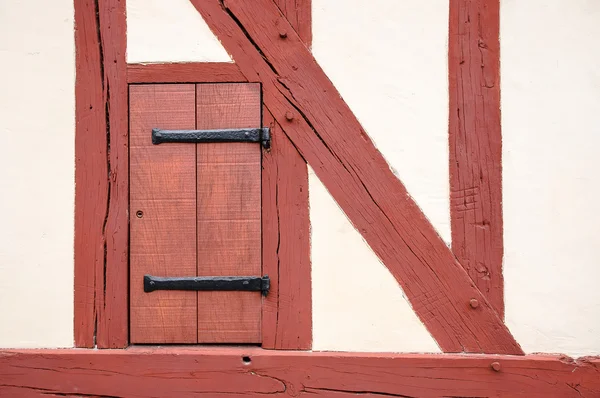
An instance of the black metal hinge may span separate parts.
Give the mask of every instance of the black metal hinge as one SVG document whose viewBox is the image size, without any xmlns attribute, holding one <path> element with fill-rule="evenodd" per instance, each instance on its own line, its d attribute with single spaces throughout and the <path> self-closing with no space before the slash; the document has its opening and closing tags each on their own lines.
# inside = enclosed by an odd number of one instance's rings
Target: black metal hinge
<svg viewBox="0 0 600 398">
<path fill-rule="evenodd" d="M 260 276 L 236 276 L 232 277 L 220 276 L 192 277 L 159 277 L 148 275 L 144 275 L 144 292 L 151 292 L 157 290 L 183 290 L 206 291 L 261 291 L 264 296 L 268 294 L 270 287 L 270 280 L 268 276 L 258 277 Z"/>
<path fill-rule="evenodd" d="M 270 135 L 269 128 L 262 128 L 230 129 L 208 130 L 164 130 L 156 128 L 152 128 L 152 143 L 156 145 L 164 143 L 205 143 L 228 142 L 260 142 L 265 149 L 270 148 Z"/>
</svg>

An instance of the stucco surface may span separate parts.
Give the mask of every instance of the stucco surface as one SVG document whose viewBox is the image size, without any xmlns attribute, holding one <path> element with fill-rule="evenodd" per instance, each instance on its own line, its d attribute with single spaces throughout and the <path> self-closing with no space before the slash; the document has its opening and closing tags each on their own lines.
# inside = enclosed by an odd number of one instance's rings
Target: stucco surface
<svg viewBox="0 0 600 398">
<path fill-rule="evenodd" d="M 1 2 L 0 7 L 0 140 L 0 206 L 2 213 L 0 226 L 0 347 L 67 347 L 73 344 L 74 139 L 74 87 L 75 77 L 73 1 L 61 0 L 50 3 L 40 0 L 32 0 L 27 2 Z"/>
<path fill-rule="evenodd" d="M 526 352 L 558 352 L 575 356 L 600 354 L 600 213 L 597 206 L 600 193 L 600 157 L 597 150 L 600 145 L 600 54 L 598 42 L 600 35 L 600 3 L 595 1 L 575 0 L 567 2 L 558 0 L 503 0 L 501 10 L 501 54 L 503 149 L 503 186 L 505 257 L 504 261 L 506 321 L 517 340 Z"/>
</svg>

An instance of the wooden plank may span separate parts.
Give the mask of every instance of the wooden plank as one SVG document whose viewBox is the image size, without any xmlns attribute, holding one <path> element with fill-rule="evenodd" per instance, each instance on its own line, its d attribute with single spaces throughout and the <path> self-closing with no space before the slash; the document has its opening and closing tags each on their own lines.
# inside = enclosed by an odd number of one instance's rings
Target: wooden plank
<svg viewBox="0 0 600 398">
<path fill-rule="evenodd" d="M 128 338 L 127 282 L 128 233 L 127 228 L 128 169 L 127 126 L 127 85 L 125 77 L 125 4 L 116 0 L 106 0 L 101 2 L 85 1 L 75 3 L 76 25 L 77 82 L 76 87 L 76 186 L 75 257 L 75 345 L 79 347 L 92 347 L 95 343 L 100 348 L 113 348 L 126 347 Z"/>
<path fill-rule="evenodd" d="M 261 147 L 254 143 L 204 143 L 197 145 L 197 184 L 198 276 L 226 276 L 261 275 L 261 200 L 260 181 Z M 260 292 L 210 292 L 198 292 L 198 343 L 258 343 L 261 339 L 260 329 L 262 296 Z M 260 83 L 233 83 L 229 84 L 196 84 L 197 129 L 261 127 L 261 104 Z"/>
<path fill-rule="evenodd" d="M 100 0 L 98 4 L 98 19 L 100 26 L 100 46 L 103 63 L 103 90 L 106 107 L 108 126 L 107 154 L 108 158 L 108 200 L 106 217 L 102 230 L 105 237 L 105 267 L 96 267 L 96 311 L 97 315 L 96 342 L 98 348 L 121 348 L 127 346 L 128 340 L 128 198 L 128 106 L 126 72 L 126 31 L 125 2 L 118 0 Z"/>
<path fill-rule="evenodd" d="M 449 89 L 450 99 L 449 128 L 452 250 L 469 275 L 501 317 L 504 318 L 503 277 L 502 273 L 503 247 L 502 192 L 502 144 L 500 110 L 500 95 L 499 0 L 450 0 L 449 47 Z"/>
<path fill-rule="evenodd" d="M 196 63 L 173 63 L 151 64 L 127 64 L 127 79 L 129 83 L 190 83 L 213 82 L 246 82 L 247 80 L 234 63 L 218 62 L 200 62 Z"/>
<path fill-rule="evenodd" d="M 276 6 L 271 0 L 201 0 L 191 0 L 249 80 L 262 82 L 266 106 L 358 230 L 401 285 L 416 313 L 445 352 L 464 352 L 518 354 L 523 353 L 505 325 L 442 240 L 392 171 L 332 84 Z M 289 29 L 286 38 L 280 37 L 276 30 L 282 27 Z"/>
<path fill-rule="evenodd" d="M 320 353 L 260 350 L 256 348 L 149 348 L 135 347 L 125 350 L 22 350 L 0 351 L 0 396 L 14 397 L 48 395 L 131 397 L 172 397 L 175 391 L 178 397 L 215 396 L 256 396 L 264 394 L 283 397 L 304 396 L 352 397 L 357 396 L 437 397 L 481 397 L 485 396 L 542 398 L 551 397 L 600 397 L 600 358 L 585 358 L 575 361 L 566 357 L 534 355 L 523 356 L 392 354 L 370 353 Z"/>
<path fill-rule="evenodd" d="M 271 149 L 263 154 L 262 190 L 263 246 L 263 273 L 271 278 L 271 292 L 264 300 L 262 319 L 262 347 L 274 349 L 310 349 L 312 345 L 312 308 L 310 246 L 310 225 L 308 205 L 308 177 L 306 163 L 266 108 L 263 110 L 264 124 L 269 127 L 272 139 Z"/>
<path fill-rule="evenodd" d="M 106 110 L 102 87 L 103 77 L 94 0 L 75 2 L 76 81 L 75 86 L 76 105 L 75 166 L 75 225 L 74 310 L 74 334 L 76 347 L 93 347 L 96 317 L 95 300 L 96 269 L 104 269 L 104 251 L 105 241 L 103 231 L 108 201 Z"/>
<path fill-rule="evenodd" d="M 196 293 L 192 291 L 157 291 L 148 294 L 143 291 L 143 274 L 158 276 L 196 276 L 196 156 L 194 144 L 176 144 L 153 145 L 151 139 L 151 128 L 174 129 L 195 129 L 195 85 L 183 85 L 136 85 L 130 87 L 130 206 L 131 210 L 130 231 L 130 307 L 131 317 L 130 334 L 132 343 L 195 343 L 197 330 Z"/>
<path fill-rule="evenodd" d="M 278 6 L 280 10 L 289 22 L 305 45 L 309 48 L 311 47 L 312 39 L 312 0 L 275 0 L 275 2 Z M 282 30 L 282 34 L 286 31 Z"/>
<path fill-rule="evenodd" d="M 263 209 L 263 273 L 272 277 L 271 293 L 263 302 L 262 329 L 262 347 L 276 349 L 310 349 L 312 345 L 312 305 L 310 249 L 310 223 L 308 209 L 308 173 L 306 162 L 265 107 L 262 114 L 268 119 L 263 122 L 271 127 L 272 145 L 271 150 L 263 153 L 263 189 L 262 193 Z M 312 7 L 311 0 L 274 0 L 279 8 L 306 46 L 310 48 L 312 40 Z M 278 33 L 287 34 L 285 29 Z"/>
</svg>

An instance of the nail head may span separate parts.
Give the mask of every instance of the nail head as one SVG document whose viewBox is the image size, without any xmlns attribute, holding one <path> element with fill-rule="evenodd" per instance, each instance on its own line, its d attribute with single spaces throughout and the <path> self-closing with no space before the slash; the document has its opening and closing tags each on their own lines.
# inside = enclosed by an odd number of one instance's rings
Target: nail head
<svg viewBox="0 0 600 398">
<path fill-rule="evenodd" d="M 289 111 L 285 113 L 285 116 L 286 120 L 290 121 L 294 119 L 294 116 L 292 112 Z"/>
<path fill-rule="evenodd" d="M 284 30 L 280 30 L 279 33 L 280 38 L 284 39 L 287 38 L 287 32 Z"/>
<path fill-rule="evenodd" d="M 493 362 L 491 365 L 492 369 L 497 372 L 499 372 L 501 370 L 501 366 L 499 362 Z"/>
<path fill-rule="evenodd" d="M 470 300 L 470 305 L 472 308 L 476 308 L 480 305 L 479 304 L 478 300 L 473 298 L 473 299 Z"/>
</svg>

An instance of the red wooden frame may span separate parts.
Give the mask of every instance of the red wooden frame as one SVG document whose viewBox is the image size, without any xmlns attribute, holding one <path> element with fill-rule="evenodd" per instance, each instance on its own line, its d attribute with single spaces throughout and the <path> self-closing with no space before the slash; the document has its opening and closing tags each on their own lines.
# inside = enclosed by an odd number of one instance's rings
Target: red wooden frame
<svg viewBox="0 0 600 398">
<path fill-rule="evenodd" d="M 78 347 L 121 348 L 127 346 L 128 334 L 127 298 L 128 294 L 128 138 L 126 63 L 125 58 L 126 42 L 125 3 L 118 1 L 102 1 L 83 0 L 75 2 L 76 78 L 76 123 L 75 268 L 75 314 L 74 318 L 75 344 Z"/>
<path fill-rule="evenodd" d="M 263 303 L 263 312 L 262 347 L 277 349 L 310 349 L 312 345 L 312 311 L 309 214 L 308 199 L 308 177 L 306 163 L 269 112 L 265 107 L 263 111 L 263 124 L 270 127 L 272 140 L 271 151 L 263 153 L 262 193 L 263 245 L 263 273 L 270 276 L 273 281 L 272 290 Z"/>
<path fill-rule="evenodd" d="M 208 62 L 204 63 L 182 63 L 160 64 L 131 64 L 127 65 L 127 83 L 192 83 L 217 82 L 247 82 L 246 78 L 240 71 L 237 65 L 233 63 L 223 63 Z"/>
<path fill-rule="evenodd" d="M 77 102 L 76 154 L 75 301 L 75 347 L 122 348 L 128 345 L 128 177 L 127 83 L 244 82 L 248 81 L 234 63 L 146 64 L 125 65 L 125 3 L 117 0 L 97 0 L 75 2 L 77 58 L 76 90 Z M 263 271 L 273 279 L 272 289 L 263 306 L 263 348 L 282 349 L 310 349 L 312 344 L 312 312 L 310 282 L 310 254 L 308 206 L 308 175 L 306 163 L 267 112 L 264 123 L 270 124 L 276 137 L 271 151 L 264 154 L 262 179 L 263 191 Z M 310 1 L 287 10 L 300 30 L 307 32 L 306 23 L 310 23 Z M 305 40 L 311 40 L 309 30 Z M 285 224 L 279 221 L 285 216 Z"/>
<path fill-rule="evenodd" d="M 499 0 L 482 0 L 476 1 L 456 0 L 450 2 L 449 45 L 449 96 L 450 100 L 449 125 L 450 169 L 452 250 L 477 286 L 502 318 L 504 314 L 502 263 L 503 255 L 502 190 L 501 162 L 502 152 L 502 142 L 500 121 L 499 18 L 500 7 Z"/>
<path fill-rule="evenodd" d="M 394 176 L 383 157 L 375 147 L 337 91 L 316 62 L 307 48 L 272 0 L 191 0 L 249 81 L 262 81 L 265 105 L 355 226 L 402 286 L 415 311 L 444 352 L 464 352 L 522 354 L 521 349 L 493 308 L 472 281 L 407 192 L 402 183 Z"/>
<path fill-rule="evenodd" d="M 149 348 L 133 347 L 126 350 L 26 350 L 6 351 L 0 354 L 0 396 L 15 397 L 46 395 L 130 397 L 134 396 L 195 397 L 199 395 L 216 396 L 298 396 L 353 397 L 357 396 L 430 397 L 467 397 L 502 396 L 535 398 L 558 397 L 598 397 L 600 393 L 600 360 L 591 358 L 575 361 L 566 357 L 533 355 L 524 357 L 487 355 L 449 355 L 357 353 L 325 353 L 278 351 L 267 351 L 254 348 Z"/>
<path fill-rule="evenodd" d="M 75 4 L 77 62 L 76 105 L 75 343 L 77 347 L 127 347 L 127 198 L 128 194 L 127 151 L 127 83 L 250 81 L 262 83 L 265 94 L 264 122 L 274 130 L 273 149 L 263 157 L 263 193 L 264 267 L 273 275 L 293 261 L 299 267 L 279 280 L 279 293 L 264 305 L 264 318 L 276 323 L 270 335 L 265 334 L 264 347 L 280 349 L 310 349 L 310 290 L 298 289 L 299 281 L 310 281 L 306 159 L 403 287 L 419 316 L 445 351 L 523 353 L 502 322 L 501 270 L 497 257 L 502 249 L 502 221 L 497 202 L 500 194 L 498 52 L 498 0 L 450 0 L 450 77 L 451 105 L 450 128 L 453 243 L 461 263 L 456 261 L 386 165 L 354 117 L 310 54 L 310 0 L 203 0 L 193 1 L 238 64 L 125 65 L 125 5 L 123 0 L 77 0 Z M 487 395 L 534 396 L 598 396 L 600 392 L 600 360 L 548 356 L 456 355 L 415 355 L 268 351 L 256 348 L 130 348 L 126 350 L 0 350 L 0 395 L 25 396 L 44 394 L 125 396 L 145 394 L 191 396 L 199 393 L 304 395 L 475 396 Z M 491 281 L 473 276 L 474 284 L 461 266 L 472 272 L 472 262 L 488 269 Z M 466 48 L 481 52 L 484 60 L 482 73 L 474 78 L 462 71 L 481 71 L 478 56 L 467 56 Z M 482 211 L 467 215 L 462 207 L 471 202 L 467 195 L 482 203 Z M 476 174 L 468 174 L 471 166 L 479 167 L 479 192 L 468 191 Z M 323 113 L 310 104 L 322 100 L 329 112 Z M 484 32 L 473 21 L 475 14 L 485 22 Z M 488 143 L 489 148 L 473 146 L 478 137 Z M 461 88 L 472 88 L 473 97 L 463 96 Z M 476 110 L 485 109 L 485 125 Z M 349 134 L 346 139 L 337 132 L 342 128 Z M 438 291 L 441 281 L 450 287 Z M 197 377 L 208 370 L 212 377 Z M 287 334 L 300 326 L 298 333 Z"/>
</svg>

